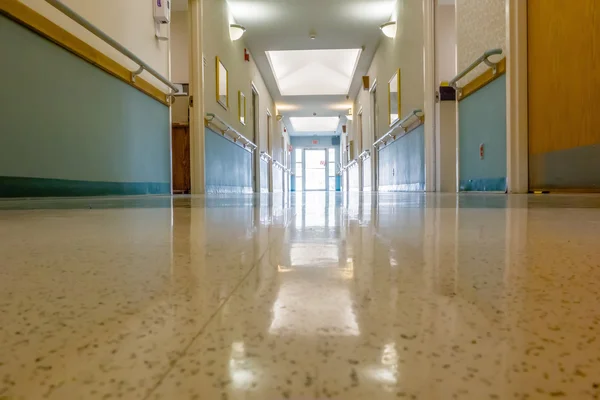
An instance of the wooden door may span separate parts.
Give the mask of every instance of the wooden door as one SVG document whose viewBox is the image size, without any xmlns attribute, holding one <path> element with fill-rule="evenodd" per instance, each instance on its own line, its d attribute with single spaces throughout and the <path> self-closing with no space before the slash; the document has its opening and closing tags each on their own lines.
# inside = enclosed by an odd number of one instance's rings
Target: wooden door
<svg viewBox="0 0 600 400">
<path fill-rule="evenodd" d="M 529 173 L 531 189 L 558 191 L 570 190 L 593 191 L 600 190 L 600 0 L 528 0 L 528 47 L 529 133 Z"/>
<path fill-rule="evenodd" d="M 191 193 L 190 142 L 189 126 L 186 124 L 173 124 L 172 129 L 172 168 L 173 194 Z"/>
</svg>

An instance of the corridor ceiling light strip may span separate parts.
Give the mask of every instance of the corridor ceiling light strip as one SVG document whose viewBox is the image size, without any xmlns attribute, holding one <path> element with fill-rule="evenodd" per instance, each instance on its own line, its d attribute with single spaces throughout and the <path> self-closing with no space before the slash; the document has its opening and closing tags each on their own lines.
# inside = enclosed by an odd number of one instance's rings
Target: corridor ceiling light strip
<svg viewBox="0 0 600 400">
<path fill-rule="evenodd" d="M 295 132 L 312 132 L 316 133 L 323 132 L 336 132 L 339 124 L 339 117 L 290 117 L 290 121 Z"/>
</svg>

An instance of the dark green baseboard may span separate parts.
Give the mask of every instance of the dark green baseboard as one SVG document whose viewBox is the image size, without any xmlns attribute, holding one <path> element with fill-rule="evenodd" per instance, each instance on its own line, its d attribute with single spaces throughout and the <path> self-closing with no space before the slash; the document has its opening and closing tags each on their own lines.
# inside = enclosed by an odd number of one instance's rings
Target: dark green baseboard
<svg viewBox="0 0 600 400">
<path fill-rule="evenodd" d="M 482 191 L 506 192 L 506 177 L 501 178 L 486 178 L 478 179 L 460 180 L 460 191 Z"/>
<path fill-rule="evenodd" d="M 143 182 L 139 183 L 127 182 L 102 182 L 54 179 L 0 176 L 0 198 L 29 197 L 67 197 L 90 196 L 128 195 L 165 194 L 170 194 L 171 184 L 169 183 Z"/>
</svg>

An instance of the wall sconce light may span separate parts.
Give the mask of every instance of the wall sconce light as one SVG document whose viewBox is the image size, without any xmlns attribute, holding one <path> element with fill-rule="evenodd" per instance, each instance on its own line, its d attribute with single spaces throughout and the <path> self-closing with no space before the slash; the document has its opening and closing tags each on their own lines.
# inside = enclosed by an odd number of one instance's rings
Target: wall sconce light
<svg viewBox="0 0 600 400">
<path fill-rule="evenodd" d="M 390 38 L 395 38 L 397 30 L 397 24 L 395 21 L 391 21 L 381 25 L 380 28 L 384 35 Z"/>
<path fill-rule="evenodd" d="M 247 29 L 243 26 L 238 24 L 230 24 L 230 29 L 229 27 L 231 41 L 232 40 L 233 41 L 239 40 L 244 34 L 246 30 Z"/>
<path fill-rule="evenodd" d="M 349 109 L 347 114 L 346 117 L 348 121 L 352 121 L 353 119 L 352 109 Z"/>
</svg>

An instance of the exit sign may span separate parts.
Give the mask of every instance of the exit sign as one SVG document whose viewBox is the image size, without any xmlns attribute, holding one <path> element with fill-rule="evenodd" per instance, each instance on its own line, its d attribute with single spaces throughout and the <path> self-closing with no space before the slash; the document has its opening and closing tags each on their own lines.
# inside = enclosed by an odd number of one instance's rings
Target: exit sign
<svg viewBox="0 0 600 400">
<path fill-rule="evenodd" d="M 312 143 L 314 145 L 318 145 L 319 143 L 319 141 L 317 140 L 313 140 Z"/>
</svg>

